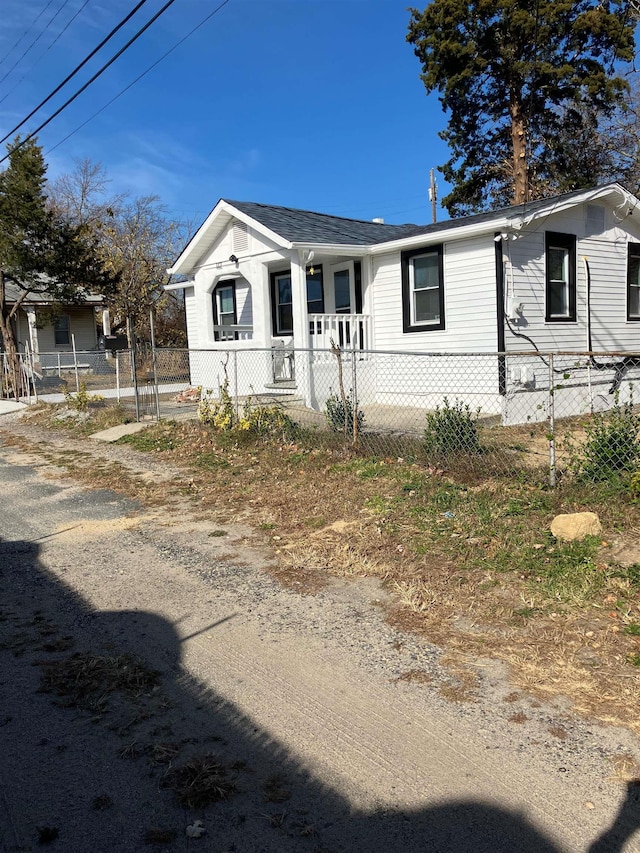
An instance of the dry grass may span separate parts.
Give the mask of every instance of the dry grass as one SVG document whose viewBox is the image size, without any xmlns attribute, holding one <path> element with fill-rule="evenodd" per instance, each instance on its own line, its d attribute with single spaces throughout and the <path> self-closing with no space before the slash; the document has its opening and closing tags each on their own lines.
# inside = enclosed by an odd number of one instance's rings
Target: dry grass
<svg viewBox="0 0 640 853">
<path fill-rule="evenodd" d="M 70 460 L 57 453 L 51 459 L 93 487 L 112 487 L 148 505 L 181 501 L 198 515 L 222 523 L 229 518 L 250 524 L 275 552 L 274 576 L 299 592 L 318 593 L 331 576 L 379 578 L 395 596 L 387 618 L 402 629 L 420 632 L 464 663 L 442 689 L 453 700 L 473 698 L 477 687 L 473 659 L 492 657 L 507 662 L 516 688 L 543 697 L 561 693 L 573 699 L 576 711 L 640 731 L 640 669 L 628 662 L 640 653 L 640 639 L 632 630 L 640 621 L 640 573 L 622 568 L 616 561 L 619 545 L 640 529 L 640 509 L 619 486 L 609 483 L 582 485 L 565 481 L 553 492 L 544 487 L 544 472 L 534 468 L 517 476 L 481 475 L 476 471 L 434 469 L 393 457 L 368 457 L 343 448 L 315 448 L 303 438 L 297 443 L 237 442 L 193 422 L 153 427 L 146 431 L 145 446 L 155 448 L 153 458 L 185 472 L 171 486 L 145 481 L 130 470 L 77 457 Z M 608 542 L 556 543 L 548 525 L 557 512 L 598 511 Z M 528 431 L 513 429 L 513 446 L 522 447 Z"/>
<path fill-rule="evenodd" d="M 195 809 L 203 808 L 215 802 L 229 799 L 236 791 L 236 787 L 233 781 L 228 778 L 227 768 L 212 753 L 193 757 L 182 765 L 168 768 L 161 780 L 161 787 L 173 790 L 179 802 L 184 808 Z"/>
<path fill-rule="evenodd" d="M 427 672 L 417 669 L 412 669 L 403 673 L 394 679 L 395 683 L 405 682 L 407 683 L 430 684 L 432 680 L 432 676 Z"/>
<path fill-rule="evenodd" d="M 147 668 L 143 661 L 132 655 L 106 656 L 78 653 L 60 660 L 43 662 L 39 692 L 53 693 L 62 699 L 65 706 L 84 708 L 96 713 L 105 712 L 110 694 L 118 691 L 134 698 L 150 692 L 158 683 L 158 673 Z"/>
</svg>

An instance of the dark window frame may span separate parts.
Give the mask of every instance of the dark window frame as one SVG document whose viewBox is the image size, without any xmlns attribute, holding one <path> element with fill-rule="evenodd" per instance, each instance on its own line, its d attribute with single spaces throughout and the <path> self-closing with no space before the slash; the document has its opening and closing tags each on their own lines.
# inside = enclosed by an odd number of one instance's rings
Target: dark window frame
<svg viewBox="0 0 640 853">
<path fill-rule="evenodd" d="M 443 261 L 444 249 L 443 244 L 438 244 L 405 251 L 401 253 L 402 308 L 403 318 L 403 333 L 439 331 L 446 329 L 445 316 L 444 277 Z M 430 254 L 437 254 L 438 262 L 439 294 L 439 310 L 440 318 L 438 322 L 426 322 L 416 323 L 411 320 L 412 313 L 411 306 L 413 296 L 410 285 L 410 271 L 411 263 L 415 257 L 422 256 Z"/>
<path fill-rule="evenodd" d="M 283 330 L 279 328 L 277 293 L 277 278 L 285 276 L 291 278 L 291 269 L 284 269 L 270 273 L 270 283 L 272 314 L 272 327 L 274 336 L 293 335 L 293 328 L 290 330 Z M 322 296 L 321 300 L 313 300 L 321 302 L 321 311 L 309 311 L 309 300 L 307 299 L 307 313 L 321 314 L 325 314 L 325 296 L 323 266 L 322 264 L 314 265 L 310 268 L 314 269 L 314 276 L 318 273 L 320 282 Z M 306 280 L 307 296 L 308 298 L 308 285 L 309 269 L 306 272 Z"/>
<path fill-rule="evenodd" d="M 217 297 L 218 291 L 223 288 L 231 288 L 233 301 L 233 325 L 237 325 L 236 279 L 220 280 L 215 286 L 212 292 L 213 313 L 214 319 L 214 326 L 220 325 L 219 320 Z M 237 329 L 232 333 L 234 338 L 228 337 L 223 337 L 221 331 L 214 331 L 214 340 L 217 342 L 228 340 L 239 340 Z"/>
<path fill-rule="evenodd" d="M 568 323 L 577 321 L 577 240 L 576 235 L 556 232 L 545 232 L 545 323 Z M 549 255 L 550 249 L 562 249 L 568 251 L 568 314 L 561 316 L 552 316 L 549 309 L 551 301 L 551 288 Z"/>
<path fill-rule="evenodd" d="M 631 282 L 629 273 L 630 271 L 630 262 L 632 257 L 636 258 L 640 263 L 640 243 L 635 243 L 630 241 L 628 244 L 627 257 L 627 268 L 626 305 L 627 321 L 632 322 L 640 322 L 640 310 L 638 314 L 631 314 L 630 307 Z"/>
<path fill-rule="evenodd" d="M 71 343 L 71 327 L 70 316 L 67 314 L 59 314 L 54 321 L 54 340 L 55 346 L 69 346 Z M 58 328 L 58 323 L 63 320 L 66 321 L 66 328 L 62 329 Z M 67 340 L 59 340 L 59 337 L 64 336 Z"/>
</svg>

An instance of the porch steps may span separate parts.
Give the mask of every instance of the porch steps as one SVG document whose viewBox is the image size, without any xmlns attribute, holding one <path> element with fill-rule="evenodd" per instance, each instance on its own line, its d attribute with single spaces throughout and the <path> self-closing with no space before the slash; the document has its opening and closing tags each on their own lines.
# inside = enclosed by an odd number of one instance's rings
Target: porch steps
<svg viewBox="0 0 640 853">
<path fill-rule="evenodd" d="M 296 382 L 293 380 L 284 380 L 276 382 L 265 384 L 264 387 L 270 390 L 279 391 L 296 390 L 297 388 Z"/>
</svg>

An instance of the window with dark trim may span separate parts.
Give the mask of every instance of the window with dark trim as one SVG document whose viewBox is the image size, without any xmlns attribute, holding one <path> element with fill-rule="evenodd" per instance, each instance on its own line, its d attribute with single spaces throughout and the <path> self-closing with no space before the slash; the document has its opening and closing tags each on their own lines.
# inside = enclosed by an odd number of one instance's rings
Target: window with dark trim
<svg viewBox="0 0 640 853">
<path fill-rule="evenodd" d="M 308 268 L 306 272 L 307 304 L 307 310 L 309 314 L 320 314 L 324 313 L 324 297 L 323 274 L 322 264 Z"/>
<path fill-rule="evenodd" d="M 214 326 L 219 327 L 237 325 L 237 314 L 235 284 L 234 280 L 220 281 L 214 289 L 212 296 L 214 317 Z M 218 328 L 214 333 L 214 341 L 223 341 L 238 340 L 238 335 L 237 330 L 233 329 L 225 331 Z"/>
<path fill-rule="evenodd" d="M 545 306 L 545 322 L 576 322 L 576 235 L 547 232 L 545 236 L 545 279 L 546 283 Z"/>
<path fill-rule="evenodd" d="M 271 286 L 273 324 L 274 335 L 289 335 L 293 333 L 292 283 L 290 271 L 272 273 L 270 277 Z M 307 310 L 309 314 L 324 314 L 324 293 L 322 265 L 314 265 L 306 270 Z"/>
<path fill-rule="evenodd" d="M 640 244 L 629 242 L 628 247 L 627 276 L 627 320 L 640 321 Z"/>
<path fill-rule="evenodd" d="M 444 302 L 443 247 L 440 245 L 403 252 L 401 256 L 403 327 L 403 332 L 415 332 L 445 329 Z"/>
<path fill-rule="evenodd" d="M 54 328 L 55 346 L 65 346 L 69 345 L 71 341 L 70 336 L 70 319 L 68 315 L 60 315 L 55 319 Z"/>
</svg>

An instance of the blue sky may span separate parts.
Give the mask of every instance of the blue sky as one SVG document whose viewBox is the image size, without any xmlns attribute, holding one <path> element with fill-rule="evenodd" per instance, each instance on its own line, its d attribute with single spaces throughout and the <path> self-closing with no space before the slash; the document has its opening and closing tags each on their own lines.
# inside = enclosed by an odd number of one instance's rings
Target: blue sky
<svg viewBox="0 0 640 853">
<path fill-rule="evenodd" d="M 446 124 L 437 96 L 427 96 L 419 76 L 419 63 L 405 39 L 409 18 L 406 0 L 233 0 L 137 84 L 77 132 L 73 132 L 212 11 L 221 0 L 178 0 L 109 70 L 39 135 L 52 178 L 72 168 L 74 159 L 87 157 L 104 165 L 114 192 L 127 190 L 136 195 L 157 194 L 176 218 L 201 222 L 220 197 L 298 207 L 366 219 L 381 216 L 388 222 L 430 222 L 431 212 L 427 194 L 430 169 L 447 160 L 448 150 L 437 134 Z M 134 5 L 134 0 L 91 0 L 62 34 L 64 28 L 86 0 L 52 0 L 34 27 L 34 20 L 48 0 L 2 0 L 3 12 L 0 28 L 0 84 L 0 129 L 3 137 L 79 63 Z M 25 126 L 21 133 L 33 130 L 102 65 L 163 5 L 163 0 L 149 0 L 135 17 L 66 88 Z M 9 74 L 9 70 L 37 37 L 37 42 Z M 440 198 L 447 188 L 438 174 Z M 6 54 L 22 36 L 19 46 Z"/>
</svg>

